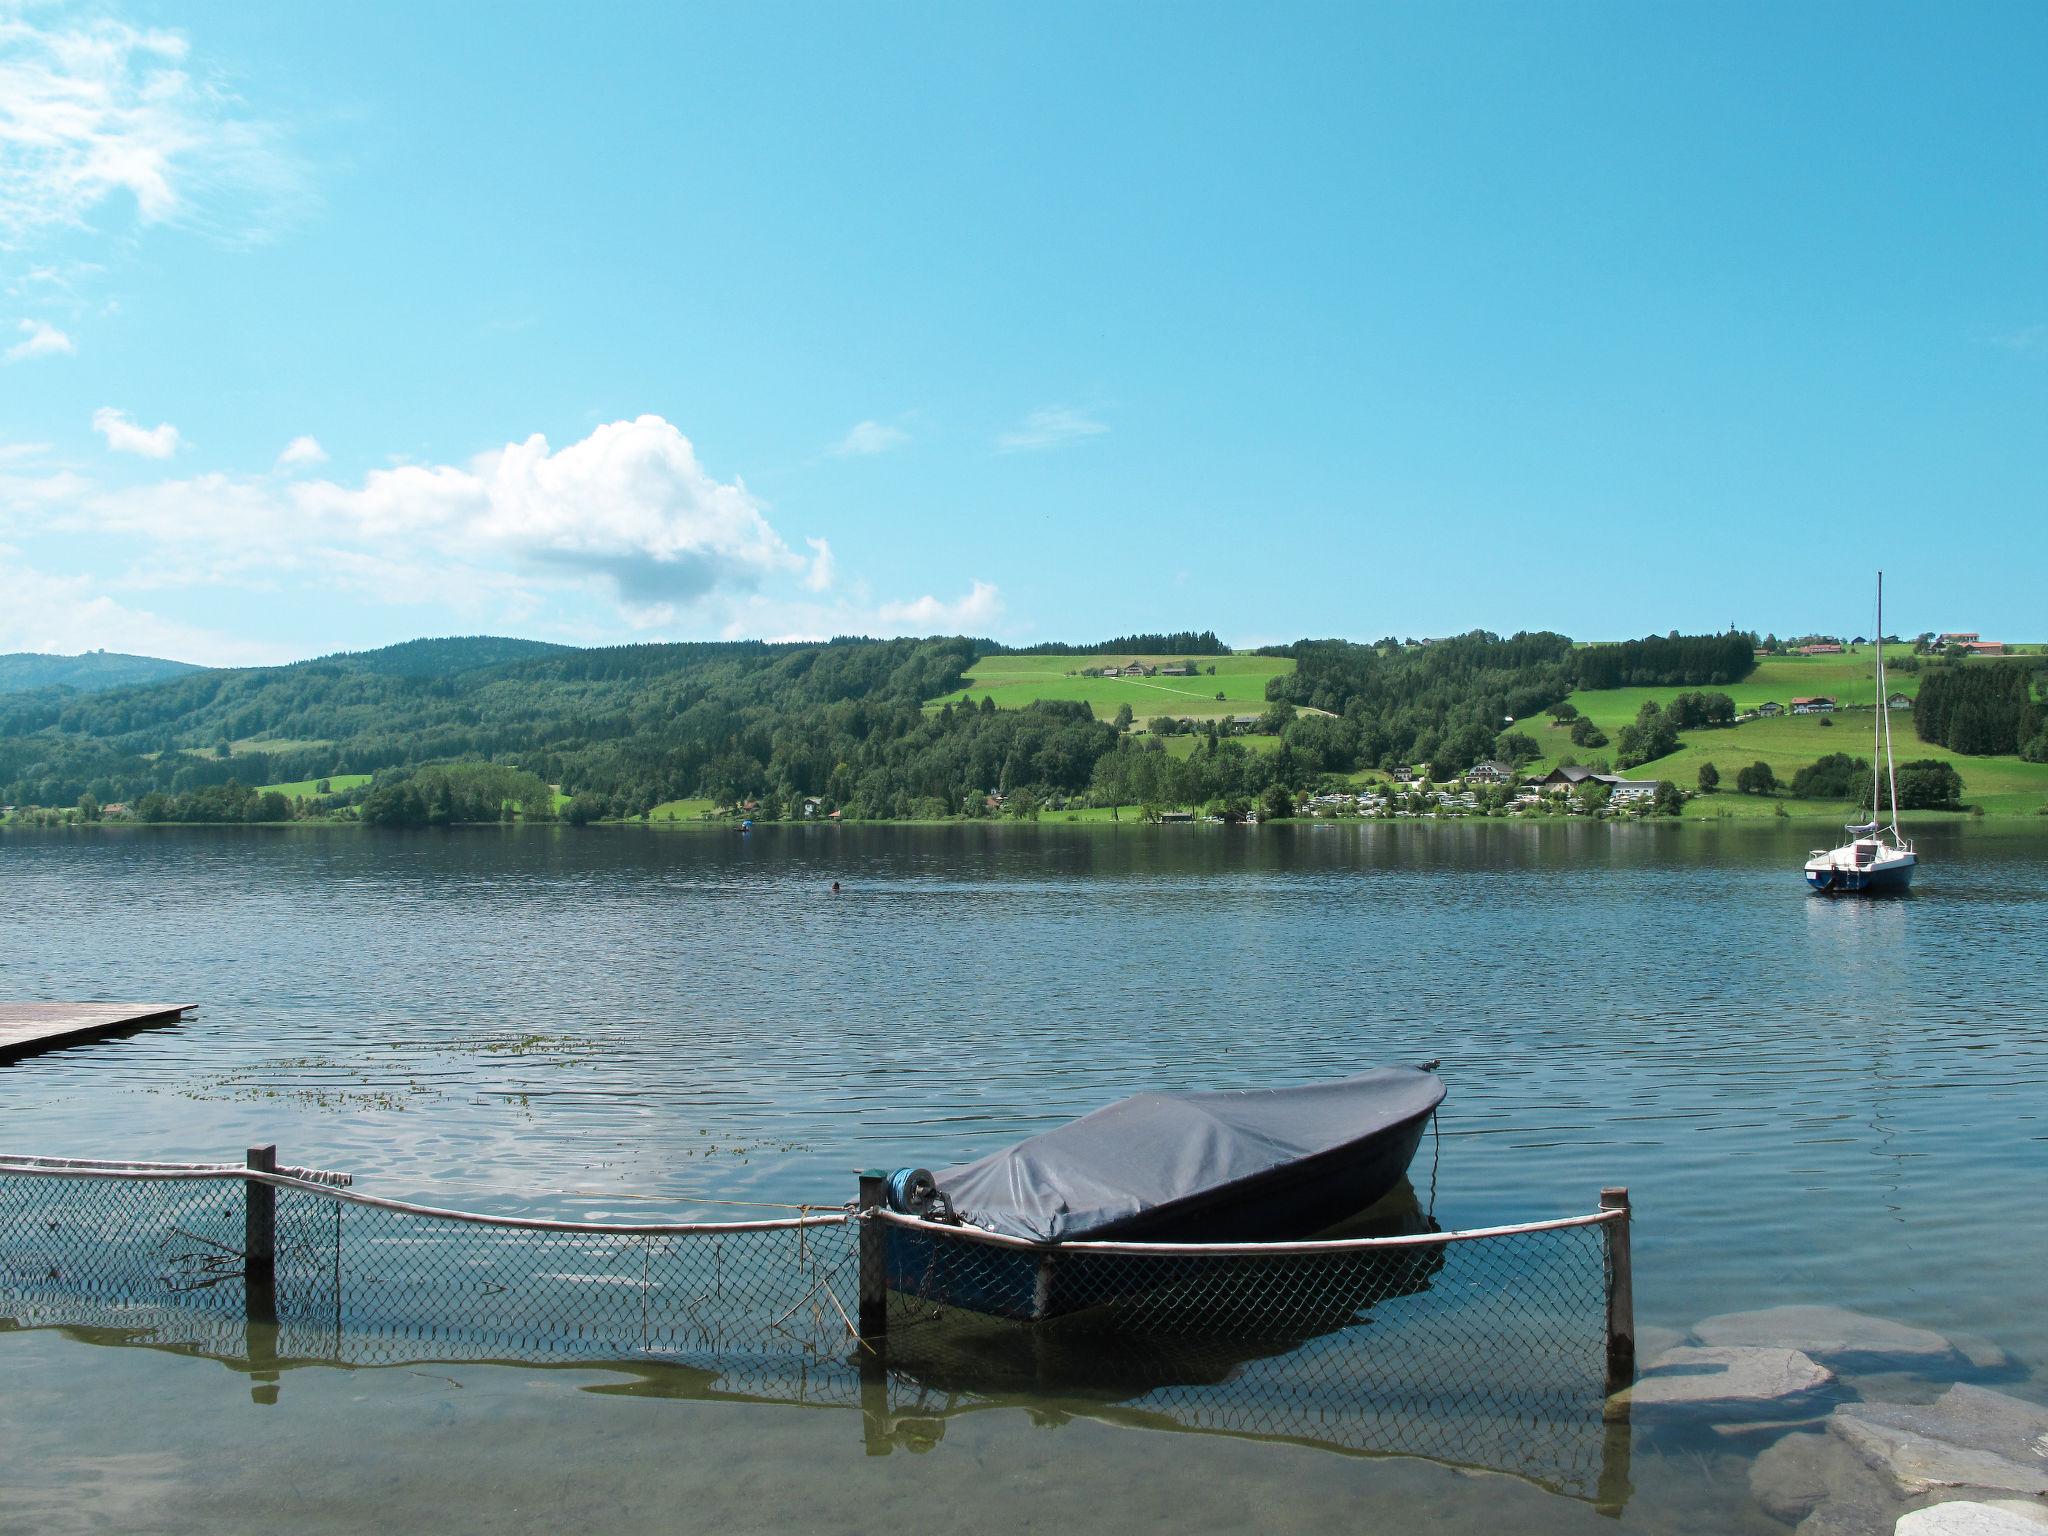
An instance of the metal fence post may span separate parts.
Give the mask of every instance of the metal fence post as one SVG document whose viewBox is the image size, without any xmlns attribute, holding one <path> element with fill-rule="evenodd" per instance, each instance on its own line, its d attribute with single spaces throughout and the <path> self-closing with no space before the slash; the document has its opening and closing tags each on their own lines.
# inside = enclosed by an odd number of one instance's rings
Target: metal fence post
<svg viewBox="0 0 2048 1536">
<path fill-rule="evenodd" d="M 1618 1211 L 1620 1216 L 1603 1224 L 1607 1258 L 1606 1331 L 1606 1391 L 1611 1395 L 1631 1386 L 1635 1378 L 1636 1360 L 1633 1302 L 1631 1241 L 1632 1209 L 1626 1187 L 1608 1187 L 1601 1190 L 1599 1204 L 1603 1212 Z"/>
<path fill-rule="evenodd" d="M 857 1203 L 861 1216 L 859 1227 L 859 1272 L 858 1327 L 863 1345 L 877 1351 L 885 1340 L 887 1325 L 886 1290 L 886 1231 L 881 1222 L 869 1216 L 885 1203 L 886 1174 L 880 1169 L 869 1169 L 860 1171 Z"/>
<path fill-rule="evenodd" d="M 245 1182 L 245 1285 L 270 1287 L 275 1279 L 275 1187 L 252 1178 Z M 245 1166 L 252 1171 L 274 1173 L 277 1167 L 277 1150 L 274 1143 L 248 1148 Z"/>
</svg>

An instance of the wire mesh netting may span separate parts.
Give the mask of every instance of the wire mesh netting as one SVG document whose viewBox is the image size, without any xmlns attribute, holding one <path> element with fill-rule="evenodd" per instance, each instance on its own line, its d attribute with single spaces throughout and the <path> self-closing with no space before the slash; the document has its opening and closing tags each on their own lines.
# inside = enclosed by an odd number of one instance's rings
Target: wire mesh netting
<svg viewBox="0 0 2048 1536">
<path fill-rule="evenodd" d="M 1606 1246 L 1602 1227 L 1574 1225 L 1465 1241 L 1270 1254 L 1143 1255 L 1011 1249 L 905 1227 L 890 1229 L 890 1364 L 902 1377 L 941 1395 L 1048 1390 L 1115 1403 L 1119 1417 L 1198 1430 L 1309 1442 L 1357 1452 L 1413 1455 L 1515 1472 L 1551 1487 L 1592 1496 L 1605 1456 Z"/>
<path fill-rule="evenodd" d="M 1602 1474 L 1607 1241 L 1601 1225 L 1528 1229 L 1472 1240 L 1296 1251 L 1154 1255 L 995 1246 L 919 1225 L 866 1223 L 869 1253 L 888 1278 L 885 1354 L 856 1339 L 864 1223 L 837 1218 L 660 1230 L 520 1225 L 436 1215 L 287 1182 L 274 1190 L 274 1281 L 250 1285 L 244 1251 L 248 1194 L 271 1188 L 224 1170 L 192 1179 L 18 1171 L 0 1165 L 0 1323 L 85 1330 L 94 1339 L 187 1350 L 252 1368 L 302 1361 L 368 1366 L 440 1360 L 613 1365 L 641 1373 L 662 1394 L 863 1407 L 868 1438 L 927 1440 L 949 1415 L 1018 1404 L 1146 1425 L 1295 1441 L 1351 1452 L 1412 1454 L 1515 1473 L 1590 1498 Z"/>
</svg>

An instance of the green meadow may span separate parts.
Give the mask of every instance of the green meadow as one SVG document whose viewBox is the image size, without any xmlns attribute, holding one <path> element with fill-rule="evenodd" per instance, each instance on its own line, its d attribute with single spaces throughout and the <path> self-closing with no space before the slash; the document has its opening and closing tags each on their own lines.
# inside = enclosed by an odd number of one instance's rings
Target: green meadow
<svg viewBox="0 0 2048 1536">
<path fill-rule="evenodd" d="M 929 710 L 968 695 L 977 703 L 984 695 L 995 699 L 998 708 L 1023 708 L 1040 699 L 1086 701 L 1099 719 L 1112 719 L 1121 705 L 1128 704 L 1139 723 L 1162 714 L 1202 719 L 1263 712 L 1267 705 L 1265 687 L 1269 678 L 1293 671 L 1293 659 L 1247 655 L 1205 656 L 1110 654 L 1001 655 L 980 658 L 968 673 L 965 686 L 926 703 Z M 1155 666 L 1193 660 L 1198 674 L 1191 677 L 1110 678 L 1079 676 L 1080 671 L 1137 660 Z"/>
<path fill-rule="evenodd" d="M 340 793 L 370 783 L 370 774 L 334 774 L 321 779 L 312 779 L 256 786 L 262 792 L 275 791 L 290 799 L 311 798 L 321 793 L 319 786 L 323 783 L 327 784 L 331 793 Z"/>
<path fill-rule="evenodd" d="M 1628 771 L 1637 778 L 1669 779 L 1688 790 L 1695 788 L 1699 766 L 1712 761 L 1721 774 L 1722 792 L 1690 801 L 1684 814 L 1693 818 L 1772 816 L 1780 805 L 1790 814 L 1834 817 L 1847 814 L 1847 805 L 1739 795 L 1732 790 L 1736 771 L 1757 761 L 1767 762 L 1782 784 L 1822 756 L 1837 752 L 1871 758 L 1875 684 L 1869 647 L 1839 656 L 1770 658 L 1742 683 L 1704 692 L 1727 692 L 1744 711 L 1770 700 L 1786 705 L 1794 697 L 1829 695 L 1843 707 L 1834 714 L 1751 719 L 1729 728 L 1686 731 L 1676 752 Z M 2012 756 L 1968 757 L 1922 741 L 1914 731 L 1910 709 L 1890 713 L 1894 755 L 1900 760 L 1935 759 L 1951 762 L 1964 781 L 1964 803 L 1982 807 L 1987 816 L 2032 814 L 2048 803 L 2048 764 L 2031 764 Z M 1655 687 L 1573 692 L 1569 701 L 1612 739 L 1647 700 L 1665 704 L 1688 687 Z M 1528 771 L 1545 772 L 1566 754 L 1583 761 L 1612 754 L 1614 748 L 1578 748 L 1546 716 L 1519 722 L 1545 753 Z M 1918 673 L 1887 674 L 1887 692 L 1917 694 Z M 1910 654 L 1911 646 L 1887 647 L 1887 659 Z M 1970 665 L 2001 665 L 1996 658 L 1984 658 Z"/>
<path fill-rule="evenodd" d="M 715 802 L 707 798 L 686 798 L 659 803 L 651 808 L 647 818 L 650 823 L 698 822 L 716 810 Z"/>
</svg>

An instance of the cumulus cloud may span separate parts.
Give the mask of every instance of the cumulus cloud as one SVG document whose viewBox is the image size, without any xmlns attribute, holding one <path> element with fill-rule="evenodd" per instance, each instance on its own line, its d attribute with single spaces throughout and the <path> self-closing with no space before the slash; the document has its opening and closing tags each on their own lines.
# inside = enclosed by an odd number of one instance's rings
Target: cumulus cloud
<svg viewBox="0 0 2048 1536">
<path fill-rule="evenodd" d="M 999 434 L 996 440 L 997 451 L 1005 453 L 1043 450 L 1062 446 L 1108 432 L 1109 427 L 1080 411 L 1067 406 L 1048 406 L 1030 412 L 1018 426 Z"/>
<path fill-rule="evenodd" d="M 660 416 L 647 415 L 599 427 L 586 438 L 557 451 L 539 434 L 456 467 L 410 465 L 372 472 L 359 489 L 315 481 L 292 488 L 299 507 L 322 525 L 377 539 L 407 539 L 472 551 L 487 547 L 530 566 L 604 578 L 628 601 L 640 605 L 689 603 L 716 589 L 748 589 L 770 575 L 801 573 L 808 564 L 781 539 L 742 482 L 720 483 L 703 469 L 688 438 Z"/>
<path fill-rule="evenodd" d="M 292 439 L 277 457 L 276 466 L 281 469 L 321 464 L 327 462 L 329 456 L 316 438 L 309 435 L 300 435 Z"/>
<path fill-rule="evenodd" d="M 158 459 L 170 458 L 181 445 L 181 436 L 173 425 L 164 422 L 151 429 L 141 428 L 129 419 L 125 412 L 112 407 L 103 407 L 94 412 L 92 427 L 104 437 L 111 451 Z"/>
<path fill-rule="evenodd" d="M 874 456 L 904 445 L 910 440 L 908 432 L 898 427 L 864 419 L 855 425 L 828 451 L 837 456 Z"/>
<path fill-rule="evenodd" d="M 7 348 L 3 355 L 6 363 L 15 363 L 41 357 L 74 354 L 76 349 L 70 335 L 44 321 L 33 319 L 22 319 L 17 327 L 26 339 Z"/>
<path fill-rule="evenodd" d="M 113 19 L 57 20 L 43 26 L 13 8 L 0 12 L 0 247 L 22 248 L 53 232 L 86 226 L 103 205 L 120 198 L 142 224 L 184 223 L 232 241 L 260 240 L 287 222 L 307 200 L 303 176 L 276 126 L 256 119 L 219 80 L 193 67 L 187 39 L 173 30 L 139 28 Z"/>
</svg>

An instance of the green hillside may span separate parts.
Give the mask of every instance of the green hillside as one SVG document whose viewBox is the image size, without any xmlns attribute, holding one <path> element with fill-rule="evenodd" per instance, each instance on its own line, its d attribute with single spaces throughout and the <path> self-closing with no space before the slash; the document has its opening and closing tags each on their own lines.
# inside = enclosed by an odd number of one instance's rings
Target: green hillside
<svg viewBox="0 0 2048 1536">
<path fill-rule="evenodd" d="M 977 701 L 984 696 L 993 697 L 999 709 L 1021 709 L 1040 699 L 1087 702 L 1099 719 L 1113 719 L 1121 705 L 1128 704 L 1138 722 L 1162 715 L 1207 719 L 1262 712 L 1267 708 L 1266 681 L 1294 670 L 1293 659 L 1239 654 L 1215 656 L 1145 655 L 1063 653 L 1044 655 L 1000 655 L 980 657 L 967 672 L 963 687 L 926 702 L 929 710 L 967 694 Z M 1132 661 L 1158 666 L 1193 661 L 1198 669 L 1195 676 L 1132 678 L 1083 677 L 1080 672 Z"/>
<path fill-rule="evenodd" d="M 1794 697 L 1831 695 L 1841 707 L 1837 714 L 1748 719 L 1732 727 L 1684 732 L 1678 751 L 1628 771 L 1635 778 L 1669 779 L 1690 790 L 1696 783 L 1700 764 L 1714 762 L 1723 780 L 1724 792 L 1689 803 L 1687 816 L 1770 815 L 1778 804 L 1795 813 L 1832 814 L 1846 808 L 1827 803 L 1746 797 L 1731 793 L 1736 769 L 1758 761 L 1769 763 L 1781 783 L 1825 755 L 1840 752 L 1867 759 L 1872 755 L 1874 660 L 1867 648 L 1837 656 L 1767 658 L 1745 682 L 1707 691 L 1727 693 L 1745 713 L 1766 702 L 1788 703 Z M 1966 756 L 1918 738 L 1909 709 L 1891 712 L 1892 747 L 1898 760 L 1933 759 L 1951 762 L 1964 779 L 1964 801 L 1991 814 L 2030 814 L 2048 802 L 2048 764 L 2027 763 L 2014 756 Z M 1665 706 L 1686 687 L 1575 690 L 1567 700 L 1613 739 L 1648 700 Z M 1519 723 L 1546 754 L 1527 771 L 1544 773 L 1566 755 L 1586 763 L 1614 748 L 1573 748 L 1566 731 L 1540 716 Z M 1917 695 L 1920 673 L 1887 671 L 1887 692 Z M 1887 646 L 1887 662 L 1911 655 L 1911 645 Z M 1998 666 L 2007 663 L 1987 657 L 1966 665 Z"/>
<path fill-rule="evenodd" d="M 95 651 L 73 656 L 25 652 L 0 655 L 0 693 L 20 692 L 61 686 L 83 693 L 147 683 L 203 670 L 193 664 L 167 659 L 101 651 Z"/>
</svg>

